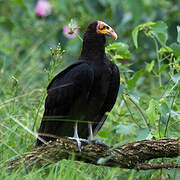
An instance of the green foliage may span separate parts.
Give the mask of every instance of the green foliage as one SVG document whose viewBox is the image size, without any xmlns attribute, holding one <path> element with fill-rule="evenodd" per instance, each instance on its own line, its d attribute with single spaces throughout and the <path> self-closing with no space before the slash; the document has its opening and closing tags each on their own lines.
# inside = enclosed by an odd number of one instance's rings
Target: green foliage
<svg viewBox="0 0 180 180">
<path fill-rule="evenodd" d="M 147 108 L 146 112 L 151 124 L 155 124 L 155 120 L 159 119 L 158 118 L 158 115 L 156 111 L 158 108 L 158 101 L 157 101 L 153 99 L 151 99 L 149 103 L 149 107 Z"/>
<path fill-rule="evenodd" d="M 128 80 L 128 89 L 130 90 L 134 88 L 135 87 L 138 80 L 144 73 L 144 70 L 139 70 L 141 71 L 136 72 L 133 77 Z"/>
<path fill-rule="evenodd" d="M 33 168 L 28 174 L 21 169 L 11 174 L 6 173 L 5 162 L 19 155 L 32 149 L 36 139 L 35 134 L 38 128 L 42 117 L 47 84 L 63 67 L 78 58 L 82 43 L 81 38 L 83 33 L 89 22 L 96 20 L 102 20 L 112 26 L 120 38 L 115 42 L 108 38 L 106 50 L 108 57 L 120 67 L 121 77 L 121 84 L 118 99 L 112 111 L 108 113 L 108 119 L 101 130 L 96 137 L 97 139 L 115 147 L 132 141 L 155 138 L 168 137 L 180 137 L 180 96 L 179 92 L 180 86 L 180 34 L 179 19 L 180 15 L 179 6 L 179 1 L 151 0 L 140 0 L 136 1 L 128 0 L 123 1 L 113 0 L 82 1 L 72 0 L 51 0 L 52 6 L 52 14 L 48 17 L 37 17 L 34 12 L 36 1 L 11 0 L 9 1 L 0 1 L 1 10 L 0 15 L 0 121 L 0 179 L 96 179 L 171 179 L 178 180 L 180 176 L 180 172 L 175 169 L 158 171 L 160 170 L 143 171 L 127 170 L 115 168 L 99 167 L 70 160 L 65 160 L 47 167 L 42 168 L 38 170 Z M 64 26 L 75 23 L 80 27 L 79 32 L 79 36 L 73 39 L 67 39 L 62 32 Z M 99 162 L 108 161 L 108 159 L 100 159 Z M 179 162 L 179 158 L 172 160 Z M 154 162 L 161 161 L 161 159 L 152 161 Z M 163 162 L 170 161 L 164 158 Z"/>
<path fill-rule="evenodd" d="M 146 36 L 153 38 L 156 38 L 159 42 L 161 45 L 165 46 L 168 36 L 167 31 L 167 26 L 163 21 L 159 21 L 155 23 L 153 22 L 149 22 L 138 26 L 133 30 L 132 35 L 134 43 L 137 49 L 138 47 L 138 41 L 137 43 L 138 34 L 141 30 L 142 31 L 144 32 Z"/>
<path fill-rule="evenodd" d="M 130 56 L 130 53 L 128 49 L 130 47 L 126 44 L 121 42 L 116 42 L 112 44 L 111 44 L 106 47 L 106 52 L 109 56 L 110 54 L 113 60 L 122 59 L 126 59 L 130 58 L 131 54 Z M 111 53 L 115 52 L 114 53 L 114 54 Z"/>
</svg>

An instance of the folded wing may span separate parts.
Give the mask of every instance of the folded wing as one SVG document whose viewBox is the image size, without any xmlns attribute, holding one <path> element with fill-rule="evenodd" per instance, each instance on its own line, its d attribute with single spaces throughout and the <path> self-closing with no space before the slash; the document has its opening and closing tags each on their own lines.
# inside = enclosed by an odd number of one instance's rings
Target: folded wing
<svg viewBox="0 0 180 180">
<path fill-rule="evenodd" d="M 73 64 L 60 73 L 52 80 L 47 89 L 47 96 L 45 104 L 45 110 L 39 131 L 38 133 L 40 137 L 47 141 L 52 140 L 57 136 L 73 136 L 74 131 L 73 127 L 76 120 L 83 119 L 82 114 L 83 109 L 86 105 L 88 98 L 88 96 L 92 86 L 94 78 L 94 74 L 92 69 L 87 63 L 83 62 L 79 62 Z M 37 140 L 36 146 L 42 144 L 41 140 Z"/>
</svg>

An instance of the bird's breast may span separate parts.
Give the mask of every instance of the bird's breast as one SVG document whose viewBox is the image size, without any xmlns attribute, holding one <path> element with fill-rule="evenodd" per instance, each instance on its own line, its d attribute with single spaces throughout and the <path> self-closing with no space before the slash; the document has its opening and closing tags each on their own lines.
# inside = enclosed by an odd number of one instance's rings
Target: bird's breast
<svg viewBox="0 0 180 180">
<path fill-rule="evenodd" d="M 88 101 L 88 108 L 92 115 L 93 114 L 97 114 L 100 110 L 103 105 L 108 94 L 109 88 L 110 83 L 112 74 L 111 68 L 105 64 L 101 64 L 98 66 L 97 64 L 94 68 L 93 66 L 94 74 L 94 79 L 93 84 L 91 90 L 89 94 Z"/>
</svg>

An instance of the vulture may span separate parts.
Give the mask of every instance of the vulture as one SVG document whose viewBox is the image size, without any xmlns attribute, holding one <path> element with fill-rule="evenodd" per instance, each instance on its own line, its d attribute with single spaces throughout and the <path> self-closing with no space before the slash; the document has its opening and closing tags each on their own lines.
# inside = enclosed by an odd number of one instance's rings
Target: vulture
<svg viewBox="0 0 180 180">
<path fill-rule="evenodd" d="M 117 35 L 111 27 L 102 21 L 94 21 L 88 25 L 83 37 L 82 51 L 78 60 L 67 67 L 53 78 L 47 88 L 47 95 L 45 103 L 45 109 L 44 113 L 38 134 L 38 138 L 36 144 L 37 147 L 45 142 L 55 140 L 59 137 L 68 137 L 77 140 L 79 149 L 81 151 L 80 147 L 82 138 L 91 142 L 104 123 L 107 117 L 106 112 L 110 112 L 114 105 L 117 97 L 120 83 L 120 74 L 117 66 L 111 61 L 107 57 L 105 53 L 106 35 L 110 36 L 116 40 L 117 39 Z"/>
</svg>

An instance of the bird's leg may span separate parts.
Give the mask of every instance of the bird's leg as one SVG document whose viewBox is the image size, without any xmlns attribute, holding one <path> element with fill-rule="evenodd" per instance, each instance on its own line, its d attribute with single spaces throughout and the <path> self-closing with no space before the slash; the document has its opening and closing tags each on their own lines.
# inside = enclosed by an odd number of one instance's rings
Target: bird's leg
<svg viewBox="0 0 180 180">
<path fill-rule="evenodd" d="M 92 124 L 93 123 L 89 122 L 88 123 L 89 134 L 88 141 L 93 141 L 94 137 L 93 136 L 92 128 Z"/>
<path fill-rule="evenodd" d="M 78 135 L 78 123 L 76 120 L 74 127 L 74 136 L 73 137 L 69 137 L 69 139 L 75 139 L 77 142 L 80 153 L 81 151 L 81 143 L 80 139 Z"/>
<path fill-rule="evenodd" d="M 74 137 L 72 138 L 76 139 L 80 153 L 81 151 L 81 144 L 78 134 L 78 123 L 76 120 L 74 127 Z"/>
<path fill-rule="evenodd" d="M 92 123 L 90 122 L 88 122 L 88 126 L 89 132 L 88 142 L 94 144 L 99 145 L 97 144 L 102 145 L 108 148 L 108 147 L 105 143 L 94 140 L 94 137 L 92 129 Z"/>
</svg>

